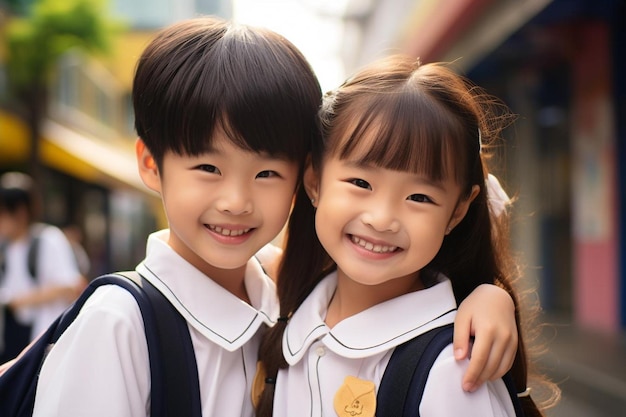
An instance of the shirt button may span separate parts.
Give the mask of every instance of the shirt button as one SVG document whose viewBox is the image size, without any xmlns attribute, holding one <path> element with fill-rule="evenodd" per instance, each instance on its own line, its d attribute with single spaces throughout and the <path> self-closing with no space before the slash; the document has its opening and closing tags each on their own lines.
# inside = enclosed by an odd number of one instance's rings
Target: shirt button
<svg viewBox="0 0 626 417">
<path fill-rule="evenodd" d="M 325 355 L 325 348 L 322 346 L 320 346 L 316 348 L 316 352 L 317 356 L 321 357 Z"/>
</svg>

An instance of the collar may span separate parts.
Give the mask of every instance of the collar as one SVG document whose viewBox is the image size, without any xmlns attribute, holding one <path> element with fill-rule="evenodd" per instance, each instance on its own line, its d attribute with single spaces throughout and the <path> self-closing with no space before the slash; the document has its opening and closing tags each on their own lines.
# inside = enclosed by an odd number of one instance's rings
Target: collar
<svg viewBox="0 0 626 417">
<path fill-rule="evenodd" d="M 254 336 L 262 323 L 273 326 L 279 313 L 279 306 L 274 282 L 266 275 L 258 260 L 254 258 L 248 261 L 245 276 L 245 284 L 252 305 L 247 304 L 220 286 L 189 263 L 174 251 L 167 243 L 169 231 L 165 230 L 151 234 L 148 239 L 146 258 L 136 267 L 137 271 L 158 288 L 187 321 L 194 328 L 208 339 L 230 352 L 239 348 Z M 272 256 L 272 249 L 261 249 L 260 256 L 266 259 Z"/>
<path fill-rule="evenodd" d="M 312 343 L 319 339 L 326 347 L 342 357 L 351 358 L 364 358 L 389 350 L 431 329 L 453 322 L 456 314 L 456 303 L 450 281 L 440 274 L 439 282 L 429 288 L 409 293 L 374 306 L 360 313 L 343 320 L 330 330 L 324 322 L 328 306 L 337 285 L 336 271 L 322 280 L 291 318 L 283 338 L 283 351 L 288 364 L 293 365 L 302 359 Z"/>
</svg>

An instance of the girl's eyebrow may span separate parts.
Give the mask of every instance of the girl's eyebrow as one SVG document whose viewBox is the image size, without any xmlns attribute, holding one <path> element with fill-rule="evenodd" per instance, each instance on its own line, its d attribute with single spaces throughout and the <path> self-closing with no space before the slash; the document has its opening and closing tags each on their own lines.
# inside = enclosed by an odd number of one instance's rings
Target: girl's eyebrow
<svg viewBox="0 0 626 417">
<path fill-rule="evenodd" d="M 442 191 L 447 191 L 443 181 L 441 180 L 436 180 L 418 173 L 412 175 L 413 178 L 411 182 L 416 185 L 424 185 L 434 187 Z"/>
<path fill-rule="evenodd" d="M 436 180 L 422 174 L 416 173 L 411 173 L 412 180 L 410 182 L 415 185 L 424 185 L 434 187 L 442 191 L 447 191 L 444 184 L 443 180 Z M 370 170 L 385 169 L 384 167 L 381 167 L 374 164 L 368 163 L 358 160 L 344 160 L 345 165 L 351 168 L 366 170 Z M 398 171 L 401 172 L 406 172 L 404 171 Z"/>
<path fill-rule="evenodd" d="M 351 168 L 364 169 L 379 169 L 380 167 L 370 163 L 366 163 L 360 160 L 343 159 L 343 163 L 346 165 Z"/>
</svg>

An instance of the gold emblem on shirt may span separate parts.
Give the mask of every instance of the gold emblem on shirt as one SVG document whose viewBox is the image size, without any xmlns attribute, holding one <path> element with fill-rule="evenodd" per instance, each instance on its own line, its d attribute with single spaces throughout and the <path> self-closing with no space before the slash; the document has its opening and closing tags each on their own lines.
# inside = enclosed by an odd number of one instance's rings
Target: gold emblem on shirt
<svg viewBox="0 0 626 417">
<path fill-rule="evenodd" d="M 352 376 L 346 376 L 344 383 L 339 389 L 335 395 L 334 402 L 334 408 L 338 417 L 374 417 L 376 408 L 376 401 L 375 384 L 370 381 L 362 380 Z"/>
</svg>

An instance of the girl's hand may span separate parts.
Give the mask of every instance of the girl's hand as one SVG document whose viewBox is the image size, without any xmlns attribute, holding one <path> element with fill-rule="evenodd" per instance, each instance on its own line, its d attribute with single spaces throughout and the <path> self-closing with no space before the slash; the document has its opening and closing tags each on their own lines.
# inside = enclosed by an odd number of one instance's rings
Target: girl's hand
<svg viewBox="0 0 626 417">
<path fill-rule="evenodd" d="M 462 382 L 464 391 L 473 392 L 487 380 L 494 380 L 503 376 L 511 367 L 514 360 L 518 345 L 518 335 L 514 312 L 514 304 L 512 299 L 506 291 L 495 285 L 483 284 L 478 287 L 460 304 L 455 321 L 454 332 L 454 348 L 455 358 L 459 360 L 470 357 L 470 363 Z M 475 341 L 471 347 L 470 336 L 475 336 Z"/>
</svg>

